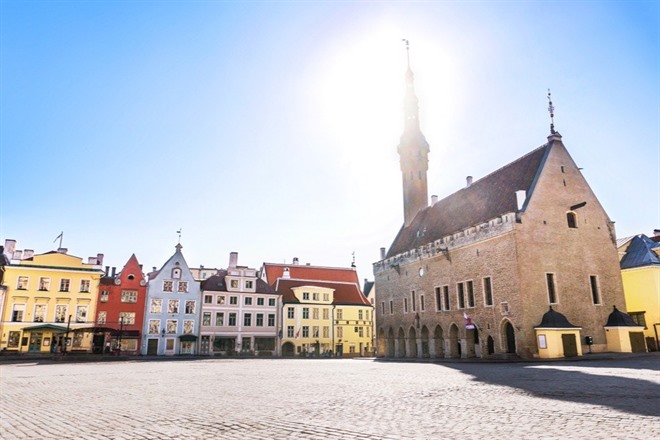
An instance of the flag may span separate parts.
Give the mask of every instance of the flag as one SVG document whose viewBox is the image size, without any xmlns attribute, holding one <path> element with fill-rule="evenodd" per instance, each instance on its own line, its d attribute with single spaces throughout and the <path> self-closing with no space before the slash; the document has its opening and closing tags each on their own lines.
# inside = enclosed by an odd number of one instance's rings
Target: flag
<svg viewBox="0 0 660 440">
<path fill-rule="evenodd" d="M 468 329 L 474 329 L 475 327 L 470 317 L 464 312 L 464 316 L 465 328 Z"/>
<path fill-rule="evenodd" d="M 54 239 L 53 243 L 55 243 L 58 239 L 62 238 L 63 234 L 63 232 L 62 232 Z"/>
<path fill-rule="evenodd" d="M 296 333 L 295 337 L 296 339 L 299 338 L 300 334 L 300 327 Z"/>
</svg>

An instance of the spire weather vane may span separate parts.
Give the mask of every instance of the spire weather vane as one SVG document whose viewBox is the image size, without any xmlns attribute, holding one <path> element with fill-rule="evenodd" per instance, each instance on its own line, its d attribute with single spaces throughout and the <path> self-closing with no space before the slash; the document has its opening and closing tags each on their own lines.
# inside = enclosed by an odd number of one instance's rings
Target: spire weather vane
<svg viewBox="0 0 660 440">
<path fill-rule="evenodd" d="M 178 228 L 180 229 L 175 232 L 178 234 L 178 242 L 180 245 L 181 238 L 182 228 Z"/>
<path fill-rule="evenodd" d="M 401 40 L 405 45 L 406 49 L 407 61 L 408 68 L 410 69 L 410 63 L 409 44 L 409 40 L 404 38 L 401 39 Z"/>
<path fill-rule="evenodd" d="M 549 106 L 548 105 L 548 110 L 550 114 L 551 119 L 551 123 L 550 128 L 551 134 L 555 134 L 554 121 L 554 112 L 555 108 L 552 102 L 550 89 L 548 89 L 548 94 L 547 94 Z"/>
</svg>

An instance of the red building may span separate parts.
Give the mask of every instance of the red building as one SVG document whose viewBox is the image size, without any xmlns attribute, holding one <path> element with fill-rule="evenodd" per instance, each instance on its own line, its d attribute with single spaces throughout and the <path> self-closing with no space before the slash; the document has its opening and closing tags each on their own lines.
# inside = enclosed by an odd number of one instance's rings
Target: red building
<svg viewBox="0 0 660 440">
<path fill-rule="evenodd" d="M 139 354 L 141 343 L 141 332 L 143 325 L 147 285 L 146 278 L 134 253 L 120 272 L 116 274 L 114 267 L 111 274 L 106 266 L 106 276 L 102 277 L 100 283 L 95 332 L 93 341 L 94 351 L 98 353 L 102 352 L 115 351 L 121 347 L 121 352 L 128 354 Z"/>
</svg>

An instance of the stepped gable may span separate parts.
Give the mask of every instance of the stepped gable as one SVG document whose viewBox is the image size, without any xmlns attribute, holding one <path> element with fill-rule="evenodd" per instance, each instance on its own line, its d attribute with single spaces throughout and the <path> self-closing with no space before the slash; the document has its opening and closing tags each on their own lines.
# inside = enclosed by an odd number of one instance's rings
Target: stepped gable
<svg viewBox="0 0 660 440">
<path fill-rule="evenodd" d="M 546 156 L 551 147 L 551 142 L 534 150 L 522 157 L 441 200 L 419 212 L 409 226 L 401 228 L 389 250 L 386 259 L 422 245 L 429 243 L 451 234 L 488 221 L 507 213 L 518 212 L 516 194 L 517 190 L 526 190 L 528 199 L 531 195 L 531 191 L 544 162 Z"/>
</svg>

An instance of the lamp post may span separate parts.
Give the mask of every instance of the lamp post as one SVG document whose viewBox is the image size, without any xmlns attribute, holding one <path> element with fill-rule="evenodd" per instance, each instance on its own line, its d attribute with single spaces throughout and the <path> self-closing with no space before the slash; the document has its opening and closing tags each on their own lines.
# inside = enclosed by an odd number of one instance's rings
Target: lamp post
<svg viewBox="0 0 660 440">
<path fill-rule="evenodd" d="M 117 355 L 119 356 L 121 353 L 122 331 L 123 333 L 123 316 L 120 316 L 120 328 L 118 336 L 118 348 Z"/>
</svg>

